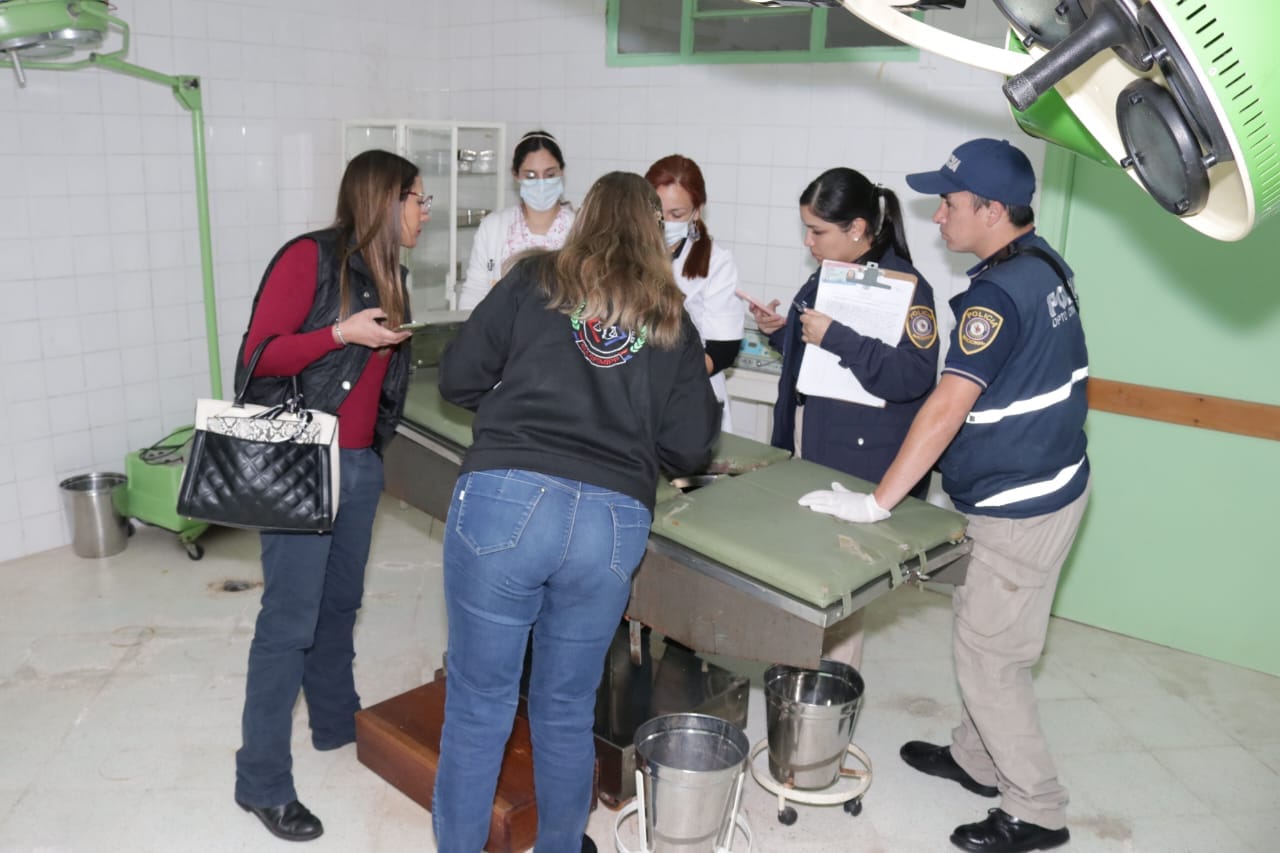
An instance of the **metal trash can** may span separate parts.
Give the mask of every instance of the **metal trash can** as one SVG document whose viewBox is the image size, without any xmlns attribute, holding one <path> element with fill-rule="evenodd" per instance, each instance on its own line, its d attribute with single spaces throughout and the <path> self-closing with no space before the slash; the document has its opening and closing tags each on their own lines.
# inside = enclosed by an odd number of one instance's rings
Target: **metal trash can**
<svg viewBox="0 0 1280 853">
<path fill-rule="evenodd" d="M 126 476 L 119 473 L 91 473 L 66 479 L 59 483 L 72 532 L 72 545 L 74 553 L 80 557 L 97 558 L 111 556 L 124 550 L 127 540 L 127 522 L 125 516 Z"/>
<path fill-rule="evenodd" d="M 783 665 L 772 666 L 764 674 L 770 773 L 780 783 L 800 789 L 820 789 L 833 785 L 839 777 L 843 760 L 850 741 L 858 707 L 864 691 L 864 680 L 854 668 L 844 663 L 822 659 L 818 669 L 806 669 Z"/>
<path fill-rule="evenodd" d="M 644 831 L 649 853 L 708 853 L 729 847 L 750 745 L 744 732 L 732 723 L 709 715 L 682 713 L 656 717 L 638 727 L 635 737 L 637 766 L 644 776 L 643 790 L 636 793 L 644 799 Z"/>
</svg>

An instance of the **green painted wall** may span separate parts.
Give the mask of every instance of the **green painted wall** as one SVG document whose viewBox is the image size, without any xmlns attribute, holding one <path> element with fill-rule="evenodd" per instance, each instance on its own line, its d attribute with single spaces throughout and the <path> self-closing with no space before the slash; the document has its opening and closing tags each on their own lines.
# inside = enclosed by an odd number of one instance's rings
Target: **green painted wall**
<svg viewBox="0 0 1280 853">
<path fill-rule="evenodd" d="M 1060 616 L 1274 674 L 1280 674 L 1280 448 L 1277 442 L 1094 412 L 1088 425 L 1095 488 L 1091 505 L 1058 594 L 1055 611 Z M 1244 242 L 1221 243 L 1205 238 L 1162 211 L 1126 177 L 1077 158 L 1070 188 L 1064 254 L 1076 272 L 1094 377 L 1280 405 L 1280 220 L 1265 221 Z"/>
</svg>

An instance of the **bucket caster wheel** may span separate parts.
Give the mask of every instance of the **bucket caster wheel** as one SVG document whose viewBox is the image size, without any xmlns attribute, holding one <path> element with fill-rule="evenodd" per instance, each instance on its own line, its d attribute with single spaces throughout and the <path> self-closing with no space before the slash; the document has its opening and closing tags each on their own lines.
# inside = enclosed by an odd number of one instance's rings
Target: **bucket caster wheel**
<svg viewBox="0 0 1280 853">
<path fill-rule="evenodd" d="M 184 543 L 185 549 L 190 560 L 195 561 L 201 560 L 204 555 L 204 549 L 199 543 L 195 542 Z"/>
<path fill-rule="evenodd" d="M 856 817 L 862 813 L 862 805 L 861 798 L 859 797 L 847 801 L 843 804 L 843 808 L 846 813 L 853 817 Z"/>
<path fill-rule="evenodd" d="M 786 826 L 790 826 L 796 823 L 798 816 L 796 809 L 790 806 L 786 806 L 778 811 L 777 818 L 780 823 Z"/>
</svg>

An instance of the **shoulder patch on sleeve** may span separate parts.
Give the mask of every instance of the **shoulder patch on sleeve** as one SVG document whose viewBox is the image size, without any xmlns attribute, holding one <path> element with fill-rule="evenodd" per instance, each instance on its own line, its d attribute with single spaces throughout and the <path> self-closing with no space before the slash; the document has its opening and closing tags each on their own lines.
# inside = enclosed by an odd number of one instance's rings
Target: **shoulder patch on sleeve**
<svg viewBox="0 0 1280 853">
<path fill-rule="evenodd" d="M 915 305 L 910 308 L 907 316 L 906 329 L 909 338 L 916 347 L 922 349 L 927 349 L 933 346 L 937 338 L 936 320 L 933 310 L 927 306 Z"/>
<path fill-rule="evenodd" d="M 966 355 L 973 355 L 984 350 L 995 340 L 1004 321 L 1000 314 L 988 308 L 975 306 L 967 309 L 960 319 L 958 340 L 961 351 Z"/>
</svg>

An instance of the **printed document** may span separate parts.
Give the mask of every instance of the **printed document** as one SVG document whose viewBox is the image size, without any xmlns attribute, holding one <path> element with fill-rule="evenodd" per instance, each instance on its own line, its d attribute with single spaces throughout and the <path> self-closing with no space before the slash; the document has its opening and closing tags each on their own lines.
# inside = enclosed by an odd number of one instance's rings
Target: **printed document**
<svg viewBox="0 0 1280 853">
<path fill-rule="evenodd" d="M 868 337 L 874 338 L 896 347 L 901 339 L 916 286 L 915 276 L 882 270 L 876 264 L 862 265 L 827 260 L 822 262 L 814 309 Z M 885 400 L 870 393 L 858 381 L 851 370 L 841 366 L 837 355 L 811 344 L 806 346 L 798 375 L 797 390 L 806 395 L 833 398 L 875 407 L 884 407 Z"/>
</svg>

